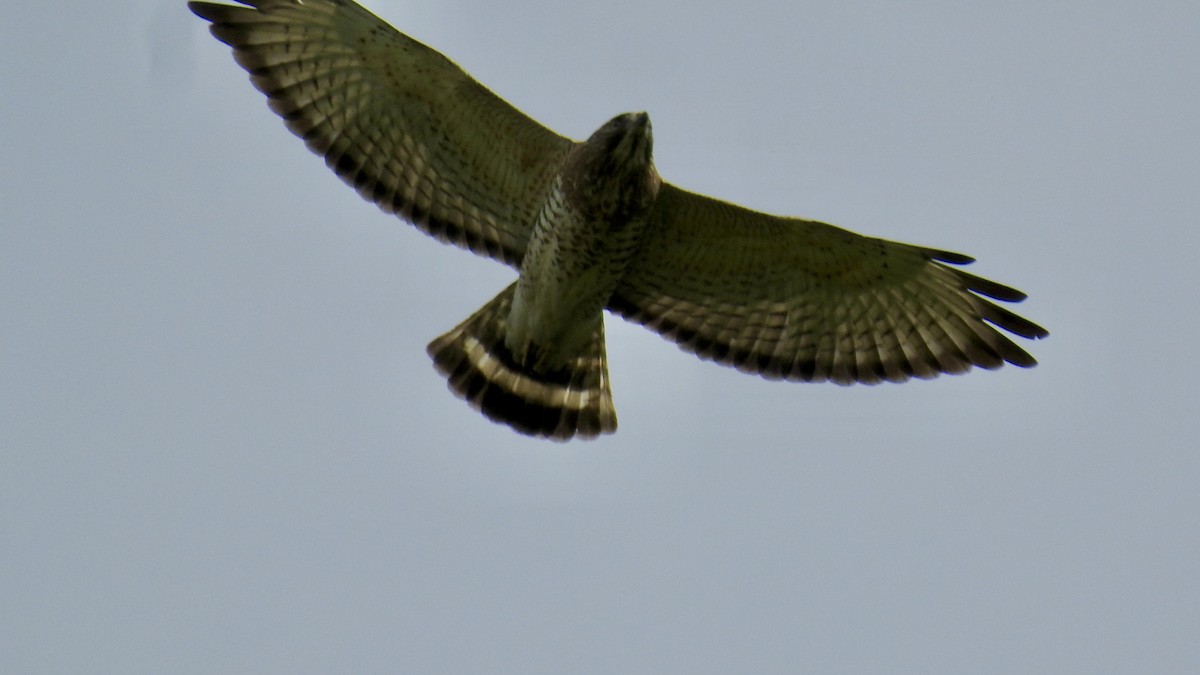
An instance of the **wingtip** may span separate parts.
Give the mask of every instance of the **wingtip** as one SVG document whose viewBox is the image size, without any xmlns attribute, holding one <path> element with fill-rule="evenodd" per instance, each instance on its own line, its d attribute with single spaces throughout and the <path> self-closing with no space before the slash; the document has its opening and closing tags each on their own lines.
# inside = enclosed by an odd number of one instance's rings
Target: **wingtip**
<svg viewBox="0 0 1200 675">
<path fill-rule="evenodd" d="M 258 8 L 258 4 L 253 0 L 230 0 L 238 4 L 217 3 L 200 0 L 189 0 L 186 5 L 191 12 L 201 18 L 214 23 L 220 21 L 229 16 L 228 12 L 238 12 L 247 11 L 247 7 L 252 8 Z"/>
<path fill-rule="evenodd" d="M 950 264 L 959 265 L 965 265 L 974 263 L 977 259 L 967 255 L 949 251 L 937 249 L 923 248 L 923 253 L 934 260 Z"/>
<path fill-rule="evenodd" d="M 201 18 L 210 22 L 215 21 L 214 11 L 219 12 L 222 5 L 206 2 L 202 2 L 195 0 L 188 0 L 187 7 L 192 13 Z"/>
</svg>

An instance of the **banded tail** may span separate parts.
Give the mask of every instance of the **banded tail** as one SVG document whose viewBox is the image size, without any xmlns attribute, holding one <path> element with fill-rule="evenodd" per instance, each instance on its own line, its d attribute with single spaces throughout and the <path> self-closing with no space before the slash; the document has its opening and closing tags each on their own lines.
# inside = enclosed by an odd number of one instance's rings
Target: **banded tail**
<svg viewBox="0 0 1200 675">
<path fill-rule="evenodd" d="M 517 362 L 505 342 L 506 325 L 515 291 L 515 282 L 453 330 L 432 341 L 426 349 L 438 371 L 447 377 L 449 389 L 491 420 L 509 425 L 521 433 L 563 441 L 576 437 L 589 438 L 615 431 L 617 425 L 607 370 L 602 315 L 585 351 L 557 371 L 539 372 Z"/>
</svg>

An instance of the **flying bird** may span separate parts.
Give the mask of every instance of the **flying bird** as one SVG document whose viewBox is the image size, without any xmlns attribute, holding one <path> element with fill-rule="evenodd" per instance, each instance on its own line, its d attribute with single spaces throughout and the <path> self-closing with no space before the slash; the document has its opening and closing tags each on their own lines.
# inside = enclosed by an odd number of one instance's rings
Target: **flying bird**
<svg viewBox="0 0 1200 675">
<path fill-rule="evenodd" d="M 518 269 L 518 279 L 454 329 L 432 341 L 427 351 L 453 391 L 489 418 L 529 435 L 564 440 L 614 432 L 617 424 L 606 363 L 604 309 L 647 327 L 703 358 L 771 379 L 848 384 L 894 382 L 1009 364 L 1031 368 L 1037 361 L 998 328 L 1028 339 L 1047 337 L 1047 330 L 991 301 L 1019 302 L 1022 292 L 956 268 L 974 260 L 966 255 L 859 235 L 823 222 L 770 215 L 681 189 L 661 179 L 653 164 L 651 122 L 644 112 L 617 115 L 580 143 L 547 129 L 485 88 L 446 57 L 395 29 L 350 0 L 237 0 L 242 6 L 189 1 L 217 39 L 232 47 L 233 55 L 287 126 L 363 197 L 439 239 Z"/>
</svg>

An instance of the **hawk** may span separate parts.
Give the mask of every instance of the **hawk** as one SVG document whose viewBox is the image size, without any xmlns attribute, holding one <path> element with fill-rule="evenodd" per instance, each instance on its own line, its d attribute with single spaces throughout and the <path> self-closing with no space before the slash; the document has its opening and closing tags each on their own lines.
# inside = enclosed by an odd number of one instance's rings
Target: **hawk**
<svg viewBox="0 0 1200 675">
<path fill-rule="evenodd" d="M 770 379 L 846 384 L 896 382 L 1007 364 L 1031 368 L 1036 360 L 998 329 L 1029 339 L 1047 337 L 1047 330 L 991 301 L 1019 302 L 1025 294 L 956 268 L 974 260 L 962 254 L 863 236 L 822 222 L 765 214 L 679 188 L 661 179 L 653 164 L 651 123 L 646 113 L 618 114 L 581 143 L 554 133 L 502 100 L 441 54 L 398 31 L 350 0 L 236 0 L 244 6 L 189 2 L 217 39 L 227 44 L 275 114 L 361 196 L 439 239 L 517 268 L 517 280 L 456 328 L 432 341 L 427 351 L 453 391 L 489 418 L 525 434 L 562 440 L 614 432 L 617 425 L 606 364 L 603 310 L 642 324 L 701 357 Z"/>
</svg>

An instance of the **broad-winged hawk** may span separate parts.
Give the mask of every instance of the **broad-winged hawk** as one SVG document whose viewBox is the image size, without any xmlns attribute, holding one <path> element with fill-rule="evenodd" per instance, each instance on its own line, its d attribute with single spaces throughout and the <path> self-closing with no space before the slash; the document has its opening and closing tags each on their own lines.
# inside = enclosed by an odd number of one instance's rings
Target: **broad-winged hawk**
<svg viewBox="0 0 1200 675">
<path fill-rule="evenodd" d="M 996 328 L 1027 338 L 1044 338 L 1048 331 L 986 299 L 1019 302 L 1025 294 L 950 266 L 973 262 L 961 254 L 866 237 L 821 222 L 768 215 L 678 188 L 661 180 L 653 165 L 651 126 L 646 113 L 619 114 L 582 143 L 567 139 L 538 124 L 475 81 L 444 56 L 396 30 L 350 0 L 238 0 L 244 7 L 189 1 L 190 10 L 210 22 L 213 35 L 233 48 L 236 59 L 287 126 L 362 196 L 442 240 L 517 267 L 519 279 L 459 326 L 429 344 L 429 353 L 453 390 L 490 418 L 528 434 L 562 440 L 613 432 L 617 426 L 606 367 L 603 316 L 605 309 L 655 330 L 701 357 L 772 379 L 875 383 L 1013 364 L 1030 368 L 1036 360 Z"/>
</svg>

